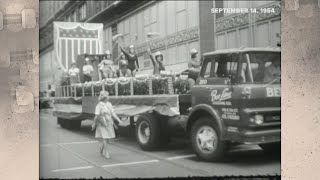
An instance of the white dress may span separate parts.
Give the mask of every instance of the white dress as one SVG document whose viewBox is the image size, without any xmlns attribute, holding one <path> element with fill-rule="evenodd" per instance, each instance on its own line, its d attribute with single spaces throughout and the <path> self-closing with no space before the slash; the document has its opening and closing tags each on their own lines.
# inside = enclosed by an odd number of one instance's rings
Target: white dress
<svg viewBox="0 0 320 180">
<path fill-rule="evenodd" d="M 107 127 L 98 121 L 97 120 L 96 127 L 95 138 L 97 138 L 110 139 L 115 138 L 115 132 L 113 124 L 114 122 L 113 123 L 112 113 L 114 113 L 114 110 L 111 103 L 109 102 L 105 103 L 103 102 L 99 102 L 96 107 L 95 111 L 95 115 L 102 115 L 104 120 L 108 126 Z"/>
</svg>

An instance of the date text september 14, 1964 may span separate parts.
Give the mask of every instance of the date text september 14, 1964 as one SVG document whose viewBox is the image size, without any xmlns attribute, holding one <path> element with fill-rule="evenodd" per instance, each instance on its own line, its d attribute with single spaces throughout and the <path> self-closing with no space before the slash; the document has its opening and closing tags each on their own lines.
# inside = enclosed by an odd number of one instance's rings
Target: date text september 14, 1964
<svg viewBox="0 0 320 180">
<path fill-rule="evenodd" d="M 275 13 L 275 12 L 274 8 L 212 8 L 211 11 L 211 13 Z"/>
</svg>

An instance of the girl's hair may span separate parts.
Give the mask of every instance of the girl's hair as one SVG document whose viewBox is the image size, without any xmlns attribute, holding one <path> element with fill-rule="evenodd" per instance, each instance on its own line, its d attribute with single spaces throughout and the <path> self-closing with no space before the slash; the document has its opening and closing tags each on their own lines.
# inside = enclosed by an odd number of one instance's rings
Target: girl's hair
<svg viewBox="0 0 320 180">
<path fill-rule="evenodd" d="M 108 91 L 100 91 L 99 99 L 97 100 L 102 101 L 104 101 L 107 97 L 108 99 L 109 93 Z"/>
<path fill-rule="evenodd" d="M 155 56 L 156 60 L 159 58 L 157 57 L 161 57 L 162 59 L 160 60 L 163 60 L 163 56 L 162 54 L 160 55 Z"/>
</svg>

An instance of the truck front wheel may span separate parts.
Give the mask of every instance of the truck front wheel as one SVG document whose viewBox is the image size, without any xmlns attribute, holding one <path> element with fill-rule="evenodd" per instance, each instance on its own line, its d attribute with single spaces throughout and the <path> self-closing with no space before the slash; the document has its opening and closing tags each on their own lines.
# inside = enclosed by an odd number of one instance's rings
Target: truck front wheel
<svg viewBox="0 0 320 180">
<path fill-rule="evenodd" d="M 200 159 L 208 161 L 218 161 L 222 160 L 226 151 L 226 142 L 222 141 L 220 136 L 220 132 L 215 122 L 209 118 L 207 117 L 201 117 L 192 125 L 191 130 L 191 140 L 193 148 Z"/>
<path fill-rule="evenodd" d="M 165 143 L 168 138 L 168 135 L 160 132 L 164 129 L 161 125 L 161 120 L 163 119 L 157 119 L 157 116 L 153 113 L 146 113 L 141 115 L 140 115 L 136 123 L 136 138 L 140 146 L 143 150 L 154 150 L 162 145 L 167 144 Z"/>
</svg>

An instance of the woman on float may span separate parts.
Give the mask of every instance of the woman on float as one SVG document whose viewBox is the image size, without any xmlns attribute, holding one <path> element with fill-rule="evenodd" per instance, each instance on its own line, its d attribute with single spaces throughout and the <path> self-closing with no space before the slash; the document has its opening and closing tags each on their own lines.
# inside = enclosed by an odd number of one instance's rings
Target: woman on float
<svg viewBox="0 0 320 180">
<path fill-rule="evenodd" d="M 150 58 L 153 64 L 154 69 L 153 72 L 154 75 L 160 74 L 161 71 L 165 71 L 165 68 L 163 64 L 163 56 L 161 52 L 159 51 L 158 50 L 155 54 L 155 58 L 153 58 L 153 56 L 151 52 L 150 48 L 148 48 L 148 52 L 150 56 Z"/>
<path fill-rule="evenodd" d="M 121 61 L 120 59 L 119 65 L 119 69 L 117 73 L 117 76 L 120 77 L 131 77 L 131 72 L 128 68 L 128 64 L 127 60 L 123 59 Z"/>
<path fill-rule="evenodd" d="M 120 48 L 123 53 L 128 61 L 128 68 L 131 72 L 132 77 L 135 77 L 136 71 L 140 70 L 139 69 L 139 64 L 137 55 L 135 53 L 134 47 L 135 46 L 131 45 L 129 47 L 129 52 L 126 52 L 120 45 Z"/>
<path fill-rule="evenodd" d="M 113 78 L 115 73 L 115 69 L 113 67 L 113 62 L 111 58 L 111 54 L 109 50 L 107 50 L 106 53 L 106 57 L 104 57 L 104 58 L 98 66 L 99 66 L 99 70 L 102 72 L 103 78 L 104 79 L 109 78 Z"/>
</svg>

